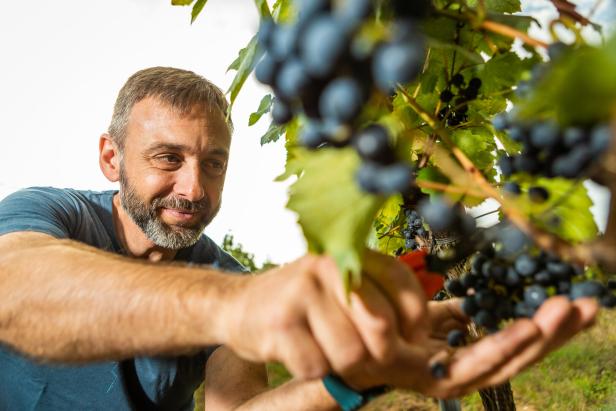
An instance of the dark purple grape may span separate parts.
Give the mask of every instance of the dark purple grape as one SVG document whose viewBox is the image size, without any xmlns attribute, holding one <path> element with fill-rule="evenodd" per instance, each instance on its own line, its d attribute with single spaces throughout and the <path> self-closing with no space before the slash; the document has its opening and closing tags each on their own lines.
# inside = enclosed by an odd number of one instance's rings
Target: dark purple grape
<svg viewBox="0 0 616 411">
<path fill-rule="evenodd" d="M 449 279 L 445 281 L 444 286 L 447 291 L 452 295 L 457 297 L 461 297 L 466 295 L 466 289 L 458 279 Z"/>
<path fill-rule="evenodd" d="M 510 125 L 509 119 L 506 113 L 501 113 L 493 118 L 492 123 L 493 127 L 498 131 L 502 131 L 508 128 Z"/>
<path fill-rule="evenodd" d="M 503 191 L 508 194 L 510 194 L 516 196 L 520 195 L 522 191 L 520 185 L 514 182 L 506 182 L 503 186 Z"/>
<path fill-rule="evenodd" d="M 580 144 L 584 142 L 586 138 L 586 133 L 583 129 L 575 127 L 569 127 L 563 131 L 563 141 L 566 146 L 570 148 L 573 148 Z"/>
<path fill-rule="evenodd" d="M 430 371 L 433 378 L 438 379 L 442 379 L 446 377 L 447 375 L 447 368 L 443 363 L 439 362 L 436 362 L 430 365 Z"/>
<path fill-rule="evenodd" d="M 574 271 L 572 266 L 564 262 L 560 261 L 551 261 L 546 264 L 547 270 L 553 275 L 555 279 L 565 281 L 570 279 L 574 275 Z"/>
<path fill-rule="evenodd" d="M 392 162 L 394 158 L 394 154 L 390 145 L 390 140 L 388 131 L 381 125 L 376 124 L 367 127 L 359 132 L 353 139 L 353 145 L 361 158 L 382 164 L 387 164 Z"/>
<path fill-rule="evenodd" d="M 569 47 L 568 45 L 562 42 L 558 41 L 558 42 L 553 43 L 548 46 L 548 55 L 550 59 L 551 60 L 555 60 L 559 58 L 565 54 L 568 51 Z"/>
<path fill-rule="evenodd" d="M 525 277 L 529 277 L 534 275 L 539 269 L 539 265 L 538 261 L 531 256 L 527 254 L 521 254 L 515 261 L 514 266 L 516 271 L 521 275 Z"/>
<path fill-rule="evenodd" d="M 453 98 L 454 96 L 450 89 L 446 89 L 442 91 L 440 95 L 440 100 L 445 103 L 449 103 Z"/>
<path fill-rule="evenodd" d="M 266 18 L 261 20 L 257 36 L 257 40 L 259 44 L 262 48 L 266 50 L 270 49 L 272 40 L 272 36 L 276 29 L 276 25 L 271 18 Z"/>
<path fill-rule="evenodd" d="M 366 192 L 375 194 L 379 192 L 378 181 L 378 168 L 375 164 L 364 162 L 359 168 L 356 175 L 356 179 L 361 189 Z"/>
<path fill-rule="evenodd" d="M 380 193 L 389 195 L 401 192 L 405 192 L 411 187 L 414 180 L 413 177 L 413 170 L 411 166 L 405 163 L 396 163 L 389 165 L 384 165 L 379 167 L 379 171 L 377 177 L 377 185 Z"/>
<path fill-rule="evenodd" d="M 475 300 L 480 308 L 483 309 L 489 310 L 495 307 L 497 300 L 495 294 L 487 290 L 482 290 L 475 293 Z"/>
<path fill-rule="evenodd" d="M 480 78 L 474 77 L 469 82 L 468 88 L 471 89 L 475 90 L 479 90 L 482 84 L 482 82 Z"/>
<path fill-rule="evenodd" d="M 549 198 L 549 192 L 544 187 L 538 186 L 533 186 L 535 187 L 530 187 L 528 190 L 528 194 L 531 201 L 535 203 L 542 203 L 546 202 Z"/>
<path fill-rule="evenodd" d="M 440 231 L 451 230 L 456 224 L 458 220 L 456 214 L 450 205 L 441 199 L 437 198 L 432 201 L 422 201 L 419 206 L 419 210 L 424 219 L 431 228 L 435 231 Z"/>
<path fill-rule="evenodd" d="M 458 73 L 454 75 L 451 80 L 451 84 L 452 84 L 457 87 L 461 87 L 463 86 L 465 82 L 464 77 L 462 74 Z"/>
<path fill-rule="evenodd" d="M 616 296 L 612 294 L 611 294 L 601 297 L 600 302 L 601 306 L 605 307 L 606 308 L 615 308 L 616 306 Z"/>
<path fill-rule="evenodd" d="M 325 89 L 321 95 L 319 102 L 319 110 L 321 115 L 325 118 L 336 122 L 345 123 L 351 123 L 359 113 L 362 107 L 364 100 L 364 94 L 362 88 L 355 79 L 348 77 L 340 77 L 330 83 Z"/>
<path fill-rule="evenodd" d="M 591 150 L 594 155 L 601 155 L 606 151 L 610 144 L 612 136 L 612 131 L 610 125 L 601 125 L 593 129 L 591 133 Z"/>
<path fill-rule="evenodd" d="M 478 313 L 479 311 L 479 307 L 475 301 L 474 296 L 468 296 L 462 301 L 461 306 L 462 310 L 467 316 L 471 317 Z"/>
<path fill-rule="evenodd" d="M 308 148 L 314 149 L 325 143 L 327 139 L 319 125 L 313 122 L 309 122 L 302 130 L 299 136 L 299 140 L 300 144 Z"/>
<path fill-rule="evenodd" d="M 447 341 L 449 346 L 454 347 L 459 347 L 464 345 L 465 341 L 465 332 L 461 330 L 455 329 L 449 332 L 447 336 Z"/>
<path fill-rule="evenodd" d="M 403 85 L 415 79 L 420 72 L 423 66 L 425 54 L 425 47 L 421 36 L 419 35 L 410 40 L 381 44 L 375 52 L 372 64 L 372 71 L 373 77 L 378 88 L 384 92 L 389 94 L 393 92 L 399 83 Z"/>
<path fill-rule="evenodd" d="M 534 281 L 538 284 L 542 286 L 547 286 L 551 285 L 553 277 L 552 276 L 549 271 L 545 270 L 541 270 L 535 274 L 534 277 Z"/>
<path fill-rule="evenodd" d="M 460 279 L 462 286 L 466 289 L 473 288 L 478 282 L 478 276 L 474 274 L 467 274 Z"/>
<path fill-rule="evenodd" d="M 276 77 L 276 89 L 281 97 L 287 100 L 292 100 L 299 97 L 310 84 L 310 79 L 304 68 L 302 63 L 298 58 L 293 58 L 286 61 L 282 66 Z"/>
<path fill-rule="evenodd" d="M 268 53 L 265 53 L 261 60 L 258 63 L 255 68 L 255 76 L 259 82 L 268 85 L 273 86 L 275 81 L 279 65 Z"/>
<path fill-rule="evenodd" d="M 536 311 L 536 308 L 529 306 L 526 302 L 522 301 L 517 303 L 516 302 L 514 309 L 514 313 L 515 317 L 522 318 L 529 318 L 533 317 Z"/>
<path fill-rule="evenodd" d="M 586 297 L 592 297 L 599 298 L 605 295 L 607 291 L 604 285 L 596 281 L 583 281 L 585 282 L 576 283 L 572 285 L 570 293 L 570 298 L 573 300 Z"/>
<path fill-rule="evenodd" d="M 548 149 L 556 145 L 559 140 L 560 134 L 560 130 L 557 124 L 550 122 L 546 122 L 535 125 L 531 130 L 530 135 L 530 139 L 533 145 L 536 147 L 544 149 Z"/>
<path fill-rule="evenodd" d="M 307 26 L 300 45 L 300 54 L 308 74 L 316 78 L 326 78 L 332 75 L 338 64 L 347 51 L 348 47 L 348 37 L 342 24 L 334 18 L 329 16 L 319 16 Z"/>
<path fill-rule="evenodd" d="M 607 281 L 607 285 L 608 289 L 612 290 L 616 290 L 616 279 L 610 279 Z"/>
<path fill-rule="evenodd" d="M 519 273 L 512 267 L 509 267 L 507 271 L 505 282 L 506 285 L 510 287 L 517 287 L 521 285 L 522 284 L 522 280 Z"/>
<path fill-rule="evenodd" d="M 538 285 L 531 285 L 524 290 L 524 302 L 530 307 L 535 309 L 541 306 L 547 298 L 547 294 L 545 289 Z"/>
<path fill-rule="evenodd" d="M 297 50 L 299 37 L 299 33 L 298 26 L 294 25 L 277 25 L 275 31 L 271 34 L 270 47 L 268 50 L 273 59 L 277 61 L 282 62 L 291 57 L 293 53 Z"/>
<path fill-rule="evenodd" d="M 479 310 L 475 316 L 473 317 L 473 321 L 477 324 L 490 330 L 495 328 L 498 324 L 498 320 L 494 314 L 487 310 Z"/>
<path fill-rule="evenodd" d="M 290 107 L 283 101 L 277 98 L 275 98 L 272 103 L 272 116 L 274 123 L 280 125 L 288 123 L 293 117 L 293 113 Z"/>
</svg>

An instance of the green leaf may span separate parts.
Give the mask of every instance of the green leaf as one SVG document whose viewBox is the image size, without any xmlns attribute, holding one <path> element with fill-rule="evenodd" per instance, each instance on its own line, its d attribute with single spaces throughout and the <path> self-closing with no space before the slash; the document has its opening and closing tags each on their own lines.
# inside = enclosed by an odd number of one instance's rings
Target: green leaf
<svg viewBox="0 0 616 411">
<path fill-rule="evenodd" d="M 394 195 L 389 198 L 378 213 L 373 225 L 373 229 L 369 241 L 371 246 L 386 254 L 393 255 L 398 248 L 405 246 L 405 239 L 400 235 L 400 226 L 404 217 L 401 208 L 404 199 L 399 195 Z"/>
<path fill-rule="evenodd" d="M 262 18 L 265 17 L 271 18 L 271 13 L 269 9 L 269 7 L 266 0 L 254 0 L 256 6 L 259 13 Z"/>
<path fill-rule="evenodd" d="M 237 59 L 231 64 L 230 69 L 235 69 L 237 72 L 227 92 L 230 93 L 230 104 L 232 106 L 238 94 L 249 75 L 252 71 L 260 54 L 258 51 L 256 35 L 250 41 L 248 45 L 240 51 Z"/>
<path fill-rule="evenodd" d="M 366 240 L 376 213 L 384 203 L 385 198 L 366 194 L 360 191 L 355 182 L 354 175 L 360 161 L 354 150 L 347 148 L 341 150 L 323 149 L 312 152 L 303 156 L 301 166 L 304 170 L 300 179 L 291 186 L 288 208 L 298 213 L 299 221 L 309 246 L 309 250 L 316 253 L 324 253 L 333 257 L 343 276 L 343 281 L 347 290 L 357 287 L 361 280 L 361 259 L 366 246 Z"/>
<path fill-rule="evenodd" d="M 249 121 L 249 126 L 254 125 L 264 114 L 269 112 L 271 107 L 272 101 L 272 95 L 268 94 L 263 97 L 256 112 L 250 114 Z"/>
<path fill-rule="evenodd" d="M 590 209 L 593 204 L 587 189 L 582 183 L 559 178 L 550 179 L 544 178 L 539 178 L 522 183 L 524 192 L 531 186 L 538 185 L 547 189 L 550 194 L 549 200 L 543 204 L 534 204 L 529 200 L 527 195 L 520 196 L 516 203 L 519 208 L 528 215 L 531 215 L 534 223 L 566 240 L 573 242 L 589 241 L 598 235 L 598 228 Z M 560 223 L 554 225 L 551 221 L 555 217 Z"/>
<path fill-rule="evenodd" d="M 285 126 L 279 125 L 272 123 L 266 132 L 261 138 L 260 143 L 262 145 L 269 143 L 278 141 L 280 137 L 285 131 Z"/>
<path fill-rule="evenodd" d="M 194 0 L 172 0 L 171 3 L 174 6 L 187 6 L 193 3 Z"/>
<path fill-rule="evenodd" d="M 515 13 L 521 11 L 521 0 L 485 0 L 486 10 L 491 12 L 510 13 Z M 470 0 L 466 3 L 471 7 L 477 7 L 480 1 L 476 0 Z"/>
<path fill-rule="evenodd" d="M 207 0 L 197 0 L 194 6 L 193 7 L 191 14 L 191 24 L 193 23 L 201 12 L 207 2 Z"/>
</svg>

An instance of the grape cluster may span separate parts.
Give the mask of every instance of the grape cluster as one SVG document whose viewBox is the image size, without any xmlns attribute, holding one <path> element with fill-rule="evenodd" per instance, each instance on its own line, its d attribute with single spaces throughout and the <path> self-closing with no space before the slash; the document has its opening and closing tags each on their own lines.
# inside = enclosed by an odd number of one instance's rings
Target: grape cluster
<svg viewBox="0 0 616 411">
<path fill-rule="evenodd" d="M 424 228 L 424 224 L 423 220 L 419 214 L 414 210 L 406 209 L 404 210 L 406 226 L 402 229 L 402 233 L 404 237 L 405 241 L 405 248 L 408 250 L 416 250 L 420 248 L 420 244 L 417 240 L 417 237 L 422 238 L 426 238 L 428 234 L 427 230 Z"/>
<path fill-rule="evenodd" d="M 277 24 L 270 20 L 264 21 L 259 29 L 258 41 L 264 53 L 254 71 L 259 81 L 272 87 L 276 96 L 272 104 L 272 117 L 275 124 L 287 124 L 295 115 L 306 119 L 299 136 L 300 143 L 308 148 L 353 146 L 364 161 L 357 175 L 358 183 L 366 192 L 388 194 L 405 191 L 411 185 L 412 167 L 397 161 L 388 131 L 377 123 L 360 129 L 358 120 L 364 105 L 375 92 L 392 94 L 398 85 L 413 81 L 421 71 L 425 57 L 424 38 L 415 21 L 430 11 L 430 0 L 417 1 L 393 0 L 391 4 L 398 19 L 390 23 L 388 38 L 373 45 L 367 45 L 359 36 L 360 29 L 374 14 L 374 2 L 370 0 L 347 0 L 341 4 L 327 0 L 297 0 L 296 4 L 298 13 L 294 21 L 287 24 Z"/>
<path fill-rule="evenodd" d="M 496 330 L 501 320 L 523 317 L 532 317 L 547 298 L 556 295 L 565 295 L 573 300 L 584 297 L 597 297 L 603 306 L 611 308 L 616 307 L 616 295 L 600 282 L 585 280 L 583 268 L 563 261 L 559 258 L 546 252 L 533 253 L 526 251 L 512 258 L 503 256 L 497 246 L 491 244 L 472 257 L 470 272 L 458 279 L 450 279 L 445 284 L 446 290 L 454 296 L 463 297 L 462 310 L 473 319 L 475 323 L 492 331 Z"/>
<path fill-rule="evenodd" d="M 440 99 L 445 106 L 440 110 L 438 115 L 439 119 L 445 121 L 447 125 L 452 127 L 460 125 L 468 120 L 468 103 L 473 100 L 477 99 L 482 83 L 481 79 L 474 77 L 466 85 L 464 77 L 460 72 L 452 77 L 450 84 L 446 89 L 441 92 Z M 455 90 L 458 94 L 453 94 Z"/>
<path fill-rule="evenodd" d="M 575 127 L 560 128 L 555 122 L 549 121 L 538 122 L 534 124 L 515 123 L 509 120 L 507 115 L 501 115 L 494 118 L 493 125 L 498 130 L 506 130 L 511 139 L 522 144 L 523 148 L 520 155 L 500 157 L 499 166 L 504 177 L 508 177 L 515 173 L 527 173 L 531 175 L 539 175 L 547 177 L 561 177 L 573 179 L 583 176 L 589 169 L 605 152 L 609 146 L 611 138 L 611 131 L 609 125 L 603 124 L 591 128 Z"/>
</svg>

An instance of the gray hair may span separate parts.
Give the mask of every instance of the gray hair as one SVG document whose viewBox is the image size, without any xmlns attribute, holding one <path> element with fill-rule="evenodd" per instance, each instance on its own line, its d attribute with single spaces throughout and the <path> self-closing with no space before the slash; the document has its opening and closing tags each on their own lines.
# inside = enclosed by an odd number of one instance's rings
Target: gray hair
<svg viewBox="0 0 616 411">
<path fill-rule="evenodd" d="M 155 97 L 183 114 L 188 114 L 195 106 L 199 106 L 208 111 L 218 110 L 226 117 L 230 134 L 233 130 L 233 125 L 230 116 L 228 115 L 229 105 L 221 89 L 203 77 L 191 71 L 169 67 L 153 67 L 138 71 L 129 78 L 120 91 L 116 100 L 112 117 L 108 132 L 120 149 L 124 148 L 127 127 L 129 116 L 134 105 L 146 97 Z"/>
</svg>

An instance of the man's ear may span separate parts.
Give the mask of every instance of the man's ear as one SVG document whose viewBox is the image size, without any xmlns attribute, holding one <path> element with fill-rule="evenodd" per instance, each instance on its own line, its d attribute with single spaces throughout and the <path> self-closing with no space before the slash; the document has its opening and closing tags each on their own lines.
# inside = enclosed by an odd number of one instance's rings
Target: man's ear
<svg viewBox="0 0 616 411">
<path fill-rule="evenodd" d="M 120 163 L 121 155 L 117 146 L 113 141 L 110 135 L 106 133 L 101 135 L 99 142 L 99 164 L 103 173 L 108 180 L 112 182 L 116 182 L 119 180 L 120 172 Z"/>
</svg>

